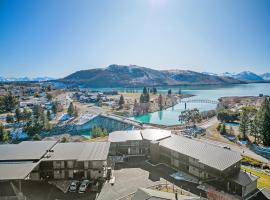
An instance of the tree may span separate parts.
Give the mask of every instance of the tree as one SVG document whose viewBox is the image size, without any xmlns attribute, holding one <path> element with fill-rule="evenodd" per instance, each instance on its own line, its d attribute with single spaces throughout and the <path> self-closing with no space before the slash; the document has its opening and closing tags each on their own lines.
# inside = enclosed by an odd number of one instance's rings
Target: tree
<svg viewBox="0 0 270 200">
<path fill-rule="evenodd" d="M 25 107 L 23 110 L 22 116 L 22 120 L 26 121 L 30 120 L 32 114 L 30 110 L 29 112 Z"/>
<path fill-rule="evenodd" d="M 40 135 L 36 134 L 31 138 L 35 141 L 37 141 L 41 140 L 41 139 Z"/>
<path fill-rule="evenodd" d="M 181 89 L 180 87 L 178 93 L 180 96 L 182 94 Z"/>
<path fill-rule="evenodd" d="M 259 125 L 258 120 L 256 115 L 255 119 L 250 122 L 250 133 L 253 137 L 254 135 L 254 143 L 258 144 L 258 143 L 260 139 L 259 130 L 258 132 L 259 128 L 258 130 Z"/>
<path fill-rule="evenodd" d="M 57 102 L 53 102 L 52 106 L 52 110 L 53 114 L 57 114 L 58 110 L 58 106 Z"/>
<path fill-rule="evenodd" d="M 170 88 L 168 91 L 168 96 L 171 96 L 172 92 Z"/>
<path fill-rule="evenodd" d="M 50 110 L 47 110 L 47 119 L 50 120 L 51 118 L 51 114 Z"/>
<path fill-rule="evenodd" d="M 237 112 L 232 111 L 228 109 L 221 109 L 220 111 L 219 109 L 217 116 L 218 120 L 220 120 L 222 122 L 232 122 L 238 120 L 239 116 L 239 113 Z"/>
<path fill-rule="evenodd" d="M 121 95 L 119 100 L 119 104 L 118 102 L 120 108 L 122 109 L 123 107 L 124 102 L 125 103 L 123 95 Z"/>
<path fill-rule="evenodd" d="M 163 95 L 159 94 L 158 100 L 158 104 L 161 111 L 163 108 L 164 101 L 162 96 Z"/>
<path fill-rule="evenodd" d="M 13 123 L 14 121 L 14 116 L 10 114 L 7 114 L 6 118 L 6 122 L 9 123 Z"/>
<path fill-rule="evenodd" d="M 9 133 L 4 127 L 2 123 L 0 121 L 0 141 L 4 141 L 4 142 L 8 141 L 9 137 Z"/>
<path fill-rule="evenodd" d="M 17 98 L 16 100 L 15 96 L 13 96 L 11 92 L 8 92 L 7 95 L 4 96 L 0 98 L 0 112 L 11 112 L 14 108 L 15 110 L 15 108 L 18 103 Z"/>
<path fill-rule="evenodd" d="M 256 112 L 257 111 L 255 107 L 251 106 L 245 106 L 241 108 L 240 119 L 240 123 L 239 130 L 242 135 L 241 134 L 241 138 L 246 139 L 249 132 L 252 121 L 254 119 Z"/>
<path fill-rule="evenodd" d="M 140 103 L 148 103 L 150 100 L 150 96 L 146 88 L 147 87 L 144 87 L 143 92 L 140 97 Z"/>
<path fill-rule="evenodd" d="M 92 129 L 91 134 L 92 137 L 94 138 L 99 137 L 103 137 L 107 135 L 107 130 L 99 127 L 94 126 Z"/>
<path fill-rule="evenodd" d="M 257 117 L 256 115 L 258 121 L 257 122 L 258 133 L 260 134 L 261 138 L 262 141 L 264 145 L 269 146 L 270 146 L 270 99 L 266 97 L 265 97 L 259 110 L 257 113 Z"/>
<path fill-rule="evenodd" d="M 224 123 L 222 123 L 220 129 L 220 133 L 224 135 L 225 133 L 226 135 L 226 127 Z"/>
<path fill-rule="evenodd" d="M 240 115 L 240 123 L 239 130 L 242 135 L 241 136 L 242 139 L 246 139 L 247 137 L 248 128 L 249 124 L 248 111 L 245 109 L 244 108 Z"/>
<path fill-rule="evenodd" d="M 157 88 L 155 86 L 153 89 L 153 94 L 157 94 Z"/>
<path fill-rule="evenodd" d="M 52 86 L 50 85 L 49 84 L 46 88 L 46 91 L 50 92 L 52 90 Z"/>
<path fill-rule="evenodd" d="M 19 122 L 21 121 L 23 117 L 22 118 L 22 114 L 19 108 L 18 107 L 15 111 L 15 113 L 16 121 Z"/>
<path fill-rule="evenodd" d="M 143 93 L 145 96 L 148 92 L 146 87 L 144 87 L 143 89 Z"/>
<path fill-rule="evenodd" d="M 69 105 L 67 113 L 71 116 L 74 116 L 74 113 L 75 109 L 72 102 L 69 104 Z"/>
<path fill-rule="evenodd" d="M 192 122 L 194 126 L 196 122 L 197 123 L 201 122 L 202 119 L 199 111 L 196 107 L 195 109 L 182 111 L 180 116 L 179 117 L 179 121 L 183 121 L 188 124 L 190 124 L 190 122 Z"/>
</svg>

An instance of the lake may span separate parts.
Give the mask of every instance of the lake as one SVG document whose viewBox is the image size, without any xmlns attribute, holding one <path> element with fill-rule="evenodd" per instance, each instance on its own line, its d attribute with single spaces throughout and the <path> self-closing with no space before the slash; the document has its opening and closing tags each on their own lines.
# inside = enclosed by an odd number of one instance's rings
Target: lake
<svg viewBox="0 0 270 200">
<path fill-rule="evenodd" d="M 182 93 L 186 93 L 196 95 L 190 99 L 198 99 L 217 100 L 221 97 L 228 96 L 258 96 L 259 94 L 270 95 L 270 83 L 253 83 L 251 84 L 241 84 L 221 86 L 214 85 L 192 86 L 181 86 L 159 87 L 157 88 L 158 92 L 162 92 L 167 93 L 168 89 L 172 89 L 172 92 L 178 93 L 180 87 L 182 92 Z M 171 125 L 182 124 L 178 120 L 179 115 L 185 108 L 184 103 L 180 103 L 172 107 L 165 110 L 134 117 L 133 119 L 146 123 L 150 123 L 166 125 Z M 204 103 L 187 103 L 187 109 L 197 108 L 201 111 L 211 110 L 216 108 L 216 104 Z"/>
</svg>

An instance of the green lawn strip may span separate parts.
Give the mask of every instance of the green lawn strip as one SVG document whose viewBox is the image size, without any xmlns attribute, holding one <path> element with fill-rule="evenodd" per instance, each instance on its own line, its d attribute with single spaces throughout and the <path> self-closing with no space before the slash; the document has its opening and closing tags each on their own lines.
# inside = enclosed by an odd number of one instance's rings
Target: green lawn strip
<svg viewBox="0 0 270 200">
<path fill-rule="evenodd" d="M 258 182 L 258 188 L 265 188 L 263 187 L 270 189 L 270 176 L 262 172 L 257 171 L 254 169 L 249 168 L 242 166 L 241 165 L 241 169 L 246 170 L 244 171 L 250 172 L 255 175 L 259 177 L 257 184 Z"/>
</svg>

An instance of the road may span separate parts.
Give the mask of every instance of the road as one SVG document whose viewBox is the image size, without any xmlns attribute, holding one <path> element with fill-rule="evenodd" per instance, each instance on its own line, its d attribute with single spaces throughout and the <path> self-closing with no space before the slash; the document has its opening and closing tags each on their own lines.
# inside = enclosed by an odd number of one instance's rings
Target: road
<svg viewBox="0 0 270 200">
<path fill-rule="evenodd" d="M 270 164 L 270 161 L 267 159 L 259 155 L 252 151 L 248 148 L 247 147 L 232 143 L 232 144 L 214 140 L 204 138 L 200 138 L 196 140 L 200 140 L 206 142 L 210 144 L 216 145 L 222 147 L 226 146 L 231 148 L 231 150 L 241 153 L 243 155 L 259 160 L 265 163 Z M 201 127 L 206 129 L 213 125 L 217 123 L 218 121 L 216 117 L 215 117 L 199 125 Z"/>
</svg>

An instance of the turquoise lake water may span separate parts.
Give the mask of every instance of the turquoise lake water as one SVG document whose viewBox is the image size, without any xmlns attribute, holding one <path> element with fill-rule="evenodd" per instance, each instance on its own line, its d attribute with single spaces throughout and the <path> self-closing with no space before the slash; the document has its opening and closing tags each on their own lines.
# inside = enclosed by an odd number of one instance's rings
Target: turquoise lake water
<svg viewBox="0 0 270 200">
<path fill-rule="evenodd" d="M 255 83 L 253 84 L 241 84 L 225 86 L 194 86 L 190 87 L 186 86 L 185 87 L 181 86 L 182 93 L 186 93 L 196 95 L 190 99 L 201 99 L 216 100 L 221 97 L 226 96 L 258 96 L 259 94 L 270 95 L 270 83 Z M 165 110 L 152 113 L 150 113 L 132 118 L 133 119 L 146 123 L 150 123 L 166 125 L 173 125 L 180 124 L 178 117 L 184 109 L 184 103 L 180 103 L 172 107 Z M 211 110 L 216 108 L 216 104 L 198 103 L 187 103 L 187 109 L 197 108 L 201 111 Z M 166 93 L 170 88 L 174 92 L 178 92 L 180 87 L 173 86 L 175 87 L 158 87 L 158 92 L 162 92 Z"/>
</svg>

